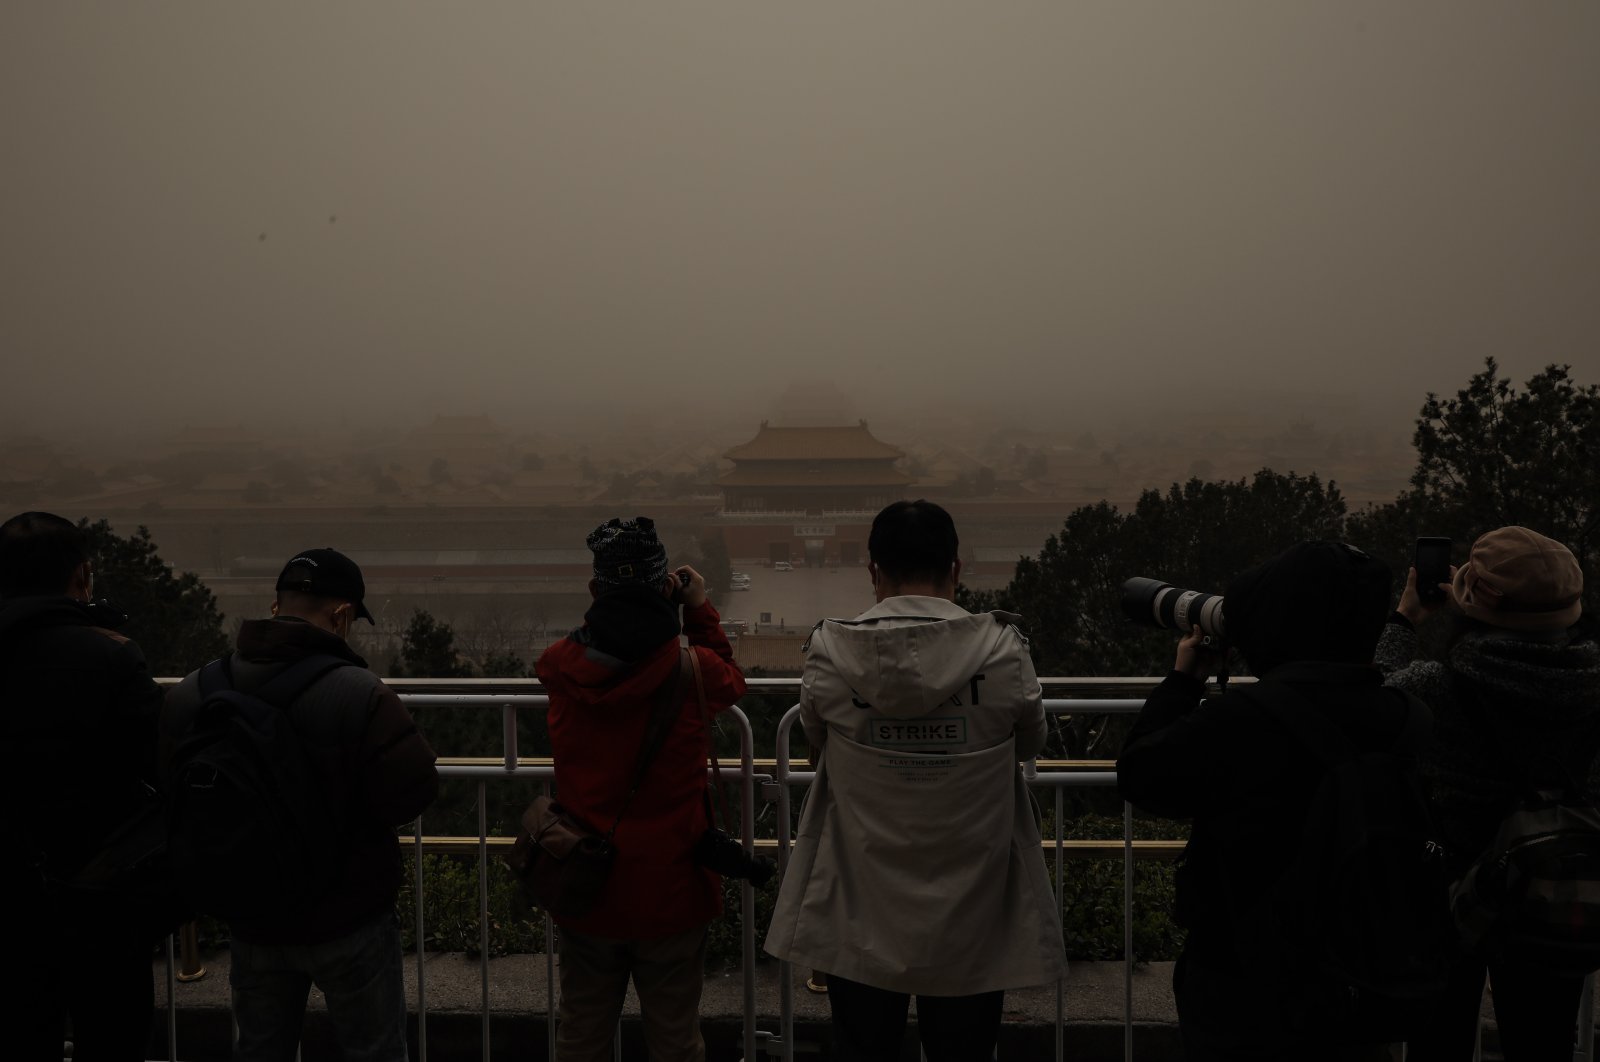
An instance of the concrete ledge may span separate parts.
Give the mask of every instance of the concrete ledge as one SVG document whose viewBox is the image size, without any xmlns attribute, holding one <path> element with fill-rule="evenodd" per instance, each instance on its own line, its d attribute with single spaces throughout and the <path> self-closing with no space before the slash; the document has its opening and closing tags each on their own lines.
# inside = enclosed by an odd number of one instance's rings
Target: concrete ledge
<svg viewBox="0 0 1600 1062">
<path fill-rule="evenodd" d="M 490 1048 L 496 1057 L 547 1059 L 547 961 L 544 955 L 518 955 L 489 960 Z M 479 961 L 461 954 L 433 954 L 426 957 L 427 1058 L 448 1062 L 482 1059 L 482 975 Z M 1123 965 L 1119 963 L 1074 963 L 1065 986 L 1066 1052 L 1074 1060 L 1118 1062 L 1123 1058 Z M 227 1062 L 232 1031 L 227 980 L 229 954 L 225 951 L 205 956 L 206 977 L 176 986 L 179 1057 L 187 1062 Z M 1136 966 L 1133 987 L 1136 1058 L 1158 1062 L 1182 1059 L 1170 989 L 1171 963 Z M 1054 1053 L 1056 1009 L 1055 986 L 1008 991 L 1000 1047 L 1001 1059 L 1052 1058 Z M 711 1062 L 733 1062 L 742 1057 L 742 978 L 735 972 L 707 973 L 701 1011 Z M 795 983 L 796 1056 L 811 1059 L 830 1057 L 831 1029 L 826 997 L 804 989 L 802 973 Z M 303 1037 L 303 1056 L 306 1062 L 338 1057 L 321 994 L 312 990 Z M 778 964 L 762 962 L 757 968 L 757 1029 L 778 1034 Z M 630 990 L 623 1021 L 624 1058 L 645 1059 L 636 1000 Z M 160 1058 L 165 1056 L 166 974 L 164 963 L 156 963 L 156 976 Z M 416 959 L 407 955 L 405 969 L 408 997 L 415 1008 Z M 413 1057 L 418 1057 L 417 1019 L 413 1011 L 409 1031 Z M 910 1062 L 918 1059 L 913 1030 L 902 1057 Z"/>
</svg>

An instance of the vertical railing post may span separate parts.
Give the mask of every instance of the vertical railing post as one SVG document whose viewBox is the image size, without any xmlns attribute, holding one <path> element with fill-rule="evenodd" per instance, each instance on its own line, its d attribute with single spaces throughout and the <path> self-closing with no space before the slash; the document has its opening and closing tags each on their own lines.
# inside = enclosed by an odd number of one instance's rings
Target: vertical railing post
<svg viewBox="0 0 1600 1062">
<path fill-rule="evenodd" d="M 1124 983 L 1125 1033 L 1124 1056 L 1125 1062 L 1132 1062 L 1134 1029 L 1133 1010 L 1133 966 L 1134 962 L 1132 917 L 1134 886 L 1134 869 L 1132 835 L 1132 805 L 1125 801 L 1123 812 L 1124 878 Z"/>
<path fill-rule="evenodd" d="M 477 787 L 479 833 L 478 842 L 478 865 L 480 940 L 480 964 L 482 1023 L 482 1062 L 490 1062 L 491 1053 L 490 1036 L 491 1027 L 489 965 L 489 920 L 487 870 L 487 829 L 486 782 L 479 780 Z"/>
<path fill-rule="evenodd" d="M 1055 846 L 1054 858 L 1056 891 L 1056 914 L 1058 921 L 1065 922 L 1064 901 L 1064 788 L 1057 784 L 1053 787 L 1054 801 L 1054 824 Z M 1056 985 L 1056 1007 L 1055 1056 L 1056 1062 L 1064 1062 L 1064 1023 L 1065 1019 L 1064 996 L 1064 978 L 1058 978 Z"/>
<path fill-rule="evenodd" d="M 177 1062 L 177 1033 L 176 1000 L 175 996 L 177 983 L 175 950 L 173 937 L 170 933 L 165 940 L 167 1008 L 167 1032 L 168 1062 Z"/>
<path fill-rule="evenodd" d="M 180 928 L 179 943 L 179 968 L 176 976 L 178 981 L 185 982 L 197 980 L 203 977 L 206 971 L 201 959 L 199 947 L 197 925 L 193 920 L 187 922 Z"/>
<path fill-rule="evenodd" d="M 756 1047 L 755 938 L 756 917 L 754 887 L 747 877 L 741 883 L 743 970 L 744 1057 L 747 1062 L 755 1062 Z M 741 749 L 741 773 L 740 784 L 741 806 L 741 839 L 746 855 L 754 855 L 754 757 L 753 734 L 748 718 L 737 705 L 728 709 L 739 725 Z"/>
<path fill-rule="evenodd" d="M 557 1025 L 556 986 L 556 949 L 554 924 L 548 912 L 544 912 L 544 926 L 546 953 L 547 981 L 547 1058 L 554 1061 L 556 1055 Z"/>
<path fill-rule="evenodd" d="M 777 857 L 780 883 L 786 871 L 790 855 L 791 828 L 790 769 L 790 737 L 794 720 L 798 717 L 799 704 L 789 708 L 780 721 L 775 738 L 775 770 L 778 789 Z M 793 1062 L 794 1052 L 793 968 L 786 960 L 779 960 L 780 1033 L 783 1062 Z"/>
<path fill-rule="evenodd" d="M 1585 978 L 1579 1008 L 1575 1059 L 1584 1062 L 1594 1062 L 1594 1032 L 1596 975 L 1592 973 Z"/>
<path fill-rule="evenodd" d="M 516 772 L 519 763 L 517 725 L 517 714 L 515 706 L 507 703 L 503 708 L 503 733 L 504 767 L 509 772 Z"/>
<path fill-rule="evenodd" d="M 425 945 L 425 930 L 423 868 L 424 859 L 422 822 L 420 813 L 414 824 L 414 915 L 417 976 L 417 1014 L 418 1046 L 417 1055 L 419 1062 L 427 1062 L 427 1031 Z"/>
<path fill-rule="evenodd" d="M 555 925 L 547 909 L 543 913 L 546 954 L 547 980 L 547 1058 L 553 1061 L 556 1057 L 557 1033 L 557 1009 L 556 995 L 557 985 L 556 956 L 557 946 Z M 551 783 L 547 780 L 541 785 L 542 793 L 547 797 L 551 795 Z"/>
</svg>

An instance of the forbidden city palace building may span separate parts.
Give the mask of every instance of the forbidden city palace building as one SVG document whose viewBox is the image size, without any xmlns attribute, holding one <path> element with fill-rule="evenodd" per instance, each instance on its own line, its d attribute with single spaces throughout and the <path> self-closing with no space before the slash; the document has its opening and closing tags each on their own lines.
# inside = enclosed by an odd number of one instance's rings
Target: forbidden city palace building
<svg viewBox="0 0 1600 1062">
<path fill-rule="evenodd" d="M 718 521 L 731 558 L 737 561 L 788 562 L 815 566 L 864 564 L 871 520 L 884 505 L 903 496 L 910 478 L 895 465 L 904 452 L 873 437 L 864 421 L 849 427 L 775 427 L 763 420 L 756 437 L 724 454 L 736 467 L 718 480 L 725 500 Z"/>
</svg>

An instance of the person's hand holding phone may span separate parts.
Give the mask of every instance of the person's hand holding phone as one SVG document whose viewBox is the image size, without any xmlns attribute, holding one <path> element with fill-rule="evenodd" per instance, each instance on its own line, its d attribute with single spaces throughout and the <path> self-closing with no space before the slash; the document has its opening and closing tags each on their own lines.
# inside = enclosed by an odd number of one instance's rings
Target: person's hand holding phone
<svg viewBox="0 0 1600 1062">
<path fill-rule="evenodd" d="M 1413 566 L 1408 571 L 1407 581 L 1396 610 L 1415 626 L 1443 607 L 1450 598 L 1450 584 L 1457 570 L 1449 563 L 1451 543 L 1447 538 L 1428 537 L 1417 539 Z"/>
</svg>

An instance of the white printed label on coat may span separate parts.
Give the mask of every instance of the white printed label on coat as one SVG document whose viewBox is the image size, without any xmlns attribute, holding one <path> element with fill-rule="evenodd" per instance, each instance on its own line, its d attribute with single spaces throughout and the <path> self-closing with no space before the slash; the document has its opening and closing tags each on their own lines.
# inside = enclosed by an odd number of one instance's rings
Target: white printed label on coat
<svg viewBox="0 0 1600 1062">
<path fill-rule="evenodd" d="M 913 757 L 886 757 L 879 767 L 896 772 L 897 778 L 901 783 L 924 784 L 937 784 L 947 780 L 954 761 L 953 757 L 932 755 L 921 755 Z"/>
<path fill-rule="evenodd" d="M 963 716 L 950 717 L 926 717 L 914 719 L 873 718 L 869 720 L 869 745 L 882 748 L 935 748 L 943 750 L 955 746 L 964 746 L 967 740 L 967 718 Z"/>
</svg>

